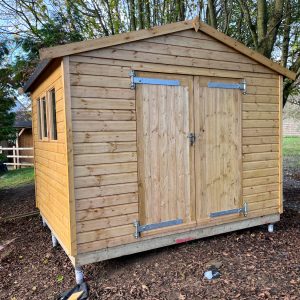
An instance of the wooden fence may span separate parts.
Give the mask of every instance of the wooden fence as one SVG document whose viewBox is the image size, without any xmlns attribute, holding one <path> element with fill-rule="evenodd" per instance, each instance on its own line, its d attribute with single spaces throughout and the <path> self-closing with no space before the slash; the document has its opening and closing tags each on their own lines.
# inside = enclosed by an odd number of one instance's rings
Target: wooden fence
<svg viewBox="0 0 300 300">
<path fill-rule="evenodd" d="M 33 154 L 33 147 L 15 147 L 17 146 L 9 147 L 4 147 L 0 146 L 0 154 L 4 152 L 3 151 L 7 152 L 7 155 L 5 152 L 6 157 L 10 159 L 11 157 L 12 161 L 12 163 L 9 159 L 9 162 L 5 163 L 7 166 L 11 166 L 15 169 L 21 168 L 24 167 L 33 166 L 33 161 L 32 163 L 34 157 Z M 26 154 L 22 155 L 21 153 L 23 152 L 26 151 Z M 23 160 L 27 160 L 28 161 L 23 161 Z"/>
</svg>

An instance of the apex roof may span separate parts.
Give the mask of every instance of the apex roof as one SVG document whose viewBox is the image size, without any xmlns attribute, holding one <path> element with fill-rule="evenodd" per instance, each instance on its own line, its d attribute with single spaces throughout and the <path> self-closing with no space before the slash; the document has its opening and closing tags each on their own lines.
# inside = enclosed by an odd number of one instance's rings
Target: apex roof
<svg viewBox="0 0 300 300">
<path fill-rule="evenodd" d="M 25 84 L 24 88 L 25 92 L 29 90 L 30 87 L 49 64 L 52 59 L 89 51 L 127 43 L 164 35 L 171 33 L 182 31 L 190 29 L 194 29 L 196 32 L 200 31 L 210 36 L 224 44 L 249 57 L 255 61 L 290 79 L 295 80 L 296 78 L 296 73 L 295 73 L 255 51 L 249 48 L 232 38 L 222 33 L 210 26 L 200 21 L 198 16 L 194 19 L 165 25 L 142 30 L 134 31 L 96 39 L 56 46 L 54 47 L 40 49 L 40 56 L 41 62 L 27 82 Z"/>
</svg>

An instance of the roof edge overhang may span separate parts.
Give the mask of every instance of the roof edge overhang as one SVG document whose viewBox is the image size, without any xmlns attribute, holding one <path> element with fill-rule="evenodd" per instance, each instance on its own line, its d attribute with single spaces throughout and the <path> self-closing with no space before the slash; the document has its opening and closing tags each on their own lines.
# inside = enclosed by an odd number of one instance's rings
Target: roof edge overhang
<svg viewBox="0 0 300 300">
<path fill-rule="evenodd" d="M 23 90 L 25 93 L 29 91 L 30 88 L 34 83 L 41 73 L 45 70 L 52 60 L 48 58 L 46 59 L 41 60 L 37 66 L 34 71 L 29 78 L 25 83 L 23 89 Z"/>
<path fill-rule="evenodd" d="M 255 61 L 284 76 L 295 81 L 297 74 L 275 62 L 267 58 L 261 54 L 247 47 L 241 43 L 228 36 L 208 25 L 200 21 L 198 16 L 195 19 L 153 27 L 153 28 L 123 33 L 107 37 L 98 38 L 96 39 L 78 42 L 47 48 L 40 49 L 40 56 L 41 62 L 33 74 L 25 84 L 24 91 L 27 92 L 34 82 L 48 65 L 52 59 L 75 54 L 113 46 L 150 38 L 152 37 L 159 36 L 194 28 L 196 32 L 200 30 L 204 33 L 216 39 L 239 52 L 249 57 Z"/>
</svg>

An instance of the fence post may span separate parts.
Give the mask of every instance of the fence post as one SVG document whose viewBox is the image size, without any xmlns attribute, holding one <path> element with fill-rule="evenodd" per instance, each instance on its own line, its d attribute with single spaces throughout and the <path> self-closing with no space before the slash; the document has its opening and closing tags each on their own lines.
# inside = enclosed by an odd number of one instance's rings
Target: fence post
<svg viewBox="0 0 300 300">
<path fill-rule="evenodd" d="M 22 167 L 20 165 L 20 161 L 19 154 L 20 156 L 19 147 L 19 136 L 17 132 L 16 141 L 16 157 L 17 155 L 16 159 L 17 165 L 16 167 L 17 169 Z"/>
<path fill-rule="evenodd" d="M 15 146 L 13 146 L 13 163 L 14 165 L 13 166 L 15 170 L 17 166 L 16 165 L 16 157 Z"/>
</svg>

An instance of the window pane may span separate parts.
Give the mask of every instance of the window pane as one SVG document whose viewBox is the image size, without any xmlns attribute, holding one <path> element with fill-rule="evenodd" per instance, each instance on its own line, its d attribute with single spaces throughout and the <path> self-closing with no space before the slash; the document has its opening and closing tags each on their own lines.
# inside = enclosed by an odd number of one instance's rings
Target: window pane
<svg viewBox="0 0 300 300">
<path fill-rule="evenodd" d="M 42 106 L 43 120 L 43 137 L 47 137 L 48 136 L 47 129 L 47 109 L 46 100 L 44 97 L 42 100 L 42 104 L 43 108 Z"/>
<path fill-rule="evenodd" d="M 51 116 L 52 120 L 51 129 L 51 137 L 53 140 L 57 140 L 57 128 L 56 111 L 56 102 L 55 93 L 55 89 L 54 89 L 50 91 L 51 107 Z"/>
<path fill-rule="evenodd" d="M 40 103 L 40 99 L 37 100 L 37 105 L 38 121 L 38 125 L 37 123 L 38 131 L 38 135 L 39 139 L 42 139 L 42 134 L 41 127 L 42 129 L 41 125 L 42 127 L 41 120 L 41 110 Z"/>
</svg>

